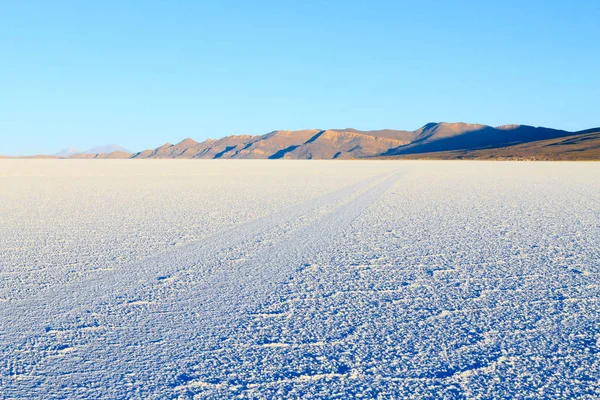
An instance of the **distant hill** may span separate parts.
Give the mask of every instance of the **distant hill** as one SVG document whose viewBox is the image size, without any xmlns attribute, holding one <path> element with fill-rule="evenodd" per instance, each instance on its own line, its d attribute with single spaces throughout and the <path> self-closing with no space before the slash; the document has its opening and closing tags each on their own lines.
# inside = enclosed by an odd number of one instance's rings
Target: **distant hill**
<svg viewBox="0 0 600 400">
<path fill-rule="evenodd" d="M 98 158 L 96 157 L 90 157 L 88 156 L 105 155 L 115 153 L 120 156 L 127 154 L 127 158 L 129 158 L 130 152 L 126 149 L 120 146 L 113 144 L 98 146 L 84 151 L 80 151 L 79 149 L 72 147 L 64 149 L 54 155 L 59 157 L 80 158 Z M 105 157 L 99 157 L 102 158 L 107 158 Z"/>
<path fill-rule="evenodd" d="M 189 137 L 176 144 L 167 143 L 157 148 L 131 153 L 116 145 L 100 146 L 83 152 L 70 148 L 57 153 L 58 157 L 78 158 L 189 159 L 389 159 L 516 159 L 543 160 L 600 160 L 600 128 L 575 132 L 523 125 L 506 125 L 495 127 L 477 124 L 439 122 L 427 124 L 417 130 L 411 131 L 386 129 L 382 130 L 361 131 L 352 128 L 323 130 L 315 129 L 292 131 L 280 130 L 261 135 L 235 135 L 198 142 Z"/>
<path fill-rule="evenodd" d="M 74 147 L 70 147 L 65 149 L 64 149 L 54 154 L 55 156 L 62 157 L 68 157 L 74 154 L 76 154 L 80 152 L 80 150 Z"/>
<path fill-rule="evenodd" d="M 80 154 L 106 154 L 116 152 L 126 153 L 130 153 L 129 150 L 115 144 L 107 144 L 109 145 L 98 146 L 79 153 Z"/>
<path fill-rule="evenodd" d="M 115 151 L 107 153 L 97 153 L 93 154 L 87 153 L 80 153 L 71 155 L 69 158 L 74 159 L 122 159 L 131 158 L 131 153 L 123 151 Z"/>
</svg>

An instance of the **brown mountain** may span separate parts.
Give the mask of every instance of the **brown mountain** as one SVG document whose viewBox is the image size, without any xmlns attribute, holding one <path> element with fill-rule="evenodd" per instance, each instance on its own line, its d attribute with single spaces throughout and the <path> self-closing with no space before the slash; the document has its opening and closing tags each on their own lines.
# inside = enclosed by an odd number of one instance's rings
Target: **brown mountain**
<svg viewBox="0 0 600 400">
<path fill-rule="evenodd" d="M 564 152 L 575 152 L 582 159 L 600 159 L 595 147 L 595 139 L 583 139 L 575 143 L 553 144 L 552 150 L 545 149 L 550 143 L 545 141 L 566 138 L 575 138 L 582 135 L 600 133 L 600 128 L 586 131 L 574 132 L 522 125 L 506 125 L 497 127 L 475 124 L 441 122 L 428 124 L 414 131 L 388 130 L 359 131 L 351 128 L 326 130 L 274 131 L 260 136 L 240 135 L 229 136 L 216 140 L 210 139 L 200 143 L 188 138 L 174 145 L 168 143 L 154 150 L 147 150 L 134 154 L 131 158 L 189 158 L 222 159 L 238 158 L 243 159 L 315 159 L 400 158 L 519 158 L 564 159 Z"/>
<path fill-rule="evenodd" d="M 410 143 L 409 134 L 401 131 L 373 131 L 365 132 L 350 129 L 346 130 L 311 130 L 289 131 L 276 131 L 260 136 L 251 136 L 247 135 L 231 136 L 216 140 L 207 140 L 199 144 L 189 138 L 175 145 L 166 144 L 153 151 L 148 150 L 135 154 L 132 158 L 210 158 L 215 159 L 224 158 L 269 159 L 313 159 L 356 158 L 370 157 L 381 155 L 390 149 Z M 377 132 L 386 132 L 380 137 Z"/>
</svg>

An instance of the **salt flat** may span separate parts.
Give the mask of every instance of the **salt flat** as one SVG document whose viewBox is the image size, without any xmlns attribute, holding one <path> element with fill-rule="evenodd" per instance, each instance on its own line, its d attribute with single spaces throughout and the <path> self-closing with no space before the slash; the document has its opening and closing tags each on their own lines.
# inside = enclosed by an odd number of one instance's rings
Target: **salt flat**
<svg viewBox="0 0 600 400">
<path fill-rule="evenodd" d="M 600 392 L 600 163 L 549 163 L 406 161 L 0 160 L 0 398 L 402 398 L 598 398 Z"/>
</svg>

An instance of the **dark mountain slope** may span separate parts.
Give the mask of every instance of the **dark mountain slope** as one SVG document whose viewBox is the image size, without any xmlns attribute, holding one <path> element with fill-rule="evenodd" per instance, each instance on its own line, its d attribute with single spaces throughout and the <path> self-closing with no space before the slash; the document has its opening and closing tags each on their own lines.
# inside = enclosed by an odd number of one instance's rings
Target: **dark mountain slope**
<svg viewBox="0 0 600 400">
<path fill-rule="evenodd" d="M 600 161 L 600 127 L 567 136 L 551 139 L 523 143 L 490 149 L 463 150 L 407 154 L 389 158 L 416 159 L 505 159 L 551 161 L 574 161 L 595 160 Z"/>
<path fill-rule="evenodd" d="M 389 150 L 384 155 L 422 154 L 433 152 L 461 150 L 470 150 L 503 147 L 521 143 L 550 139 L 572 135 L 570 132 L 545 128 L 539 128 L 523 125 L 508 125 L 495 128 L 483 125 L 476 125 L 460 123 L 449 124 L 444 122 L 423 127 L 421 132 L 412 143 Z"/>
</svg>

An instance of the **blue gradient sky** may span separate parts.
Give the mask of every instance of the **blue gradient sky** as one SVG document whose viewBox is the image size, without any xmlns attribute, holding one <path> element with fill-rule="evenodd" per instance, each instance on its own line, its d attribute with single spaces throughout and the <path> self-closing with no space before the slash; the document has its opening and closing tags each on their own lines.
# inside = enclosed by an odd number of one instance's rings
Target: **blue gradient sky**
<svg viewBox="0 0 600 400">
<path fill-rule="evenodd" d="M 600 126 L 600 1 L 328 1 L 96 1 L 0 1 L 0 154 L 52 153 L 71 145 L 82 149 L 113 142 L 135 151 L 191 137 L 197 140 L 237 133 L 259 134 L 278 129 L 354 127 L 360 129 L 396 128 L 415 129 L 430 121 L 466 121 L 493 125 L 519 123 L 575 130 Z"/>
</svg>

